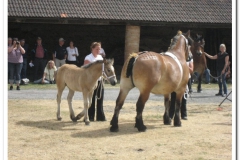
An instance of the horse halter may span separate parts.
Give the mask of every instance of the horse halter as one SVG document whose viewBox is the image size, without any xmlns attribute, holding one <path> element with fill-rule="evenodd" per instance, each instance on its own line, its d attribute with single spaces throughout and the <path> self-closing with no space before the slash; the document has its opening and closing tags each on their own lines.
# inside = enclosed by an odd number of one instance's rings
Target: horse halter
<svg viewBox="0 0 240 160">
<path fill-rule="evenodd" d="M 102 76 L 109 82 L 110 79 L 114 77 L 116 77 L 116 75 L 115 74 L 111 76 L 107 76 L 107 74 L 105 72 L 104 67 L 104 63 L 102 63 Z"/>
<path fill-rule="evenodd" d="M 185 50 L 187 53 L 188 47 L 188 40 L 184 35 L 180 35 L 185 39 L 185 46 L 186 44 Z"/>
</svg>

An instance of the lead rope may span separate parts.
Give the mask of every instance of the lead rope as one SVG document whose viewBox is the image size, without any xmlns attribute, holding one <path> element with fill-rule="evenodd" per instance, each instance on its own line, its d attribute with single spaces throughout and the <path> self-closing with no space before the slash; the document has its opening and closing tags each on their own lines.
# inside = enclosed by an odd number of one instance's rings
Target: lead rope
<svg viewBox="0 0 240 160">
<path fill-rule="evenodd" d="M 97 92 L 98 93 L 100 87 L 100 94 L 98 98 L 97 94 L 96 94 L 97 99 L 101 99 L 102 97 L 102 92 L 104 81 L 103 83 L 104 79 L 103 77 L 104 73 L 104 62 L 102 65 L 102 74 L 101 78 L 100 83 L 97 88 Z"/>
<path fill-rule="evenodd" d="M 217 77 L 212 76 L 209 69 L 207 67 L 207 71 L 210 76 L 211 77 L 215 79 L 217 79 L 221 77 L 222 75 L 222 73 Z M 196 76 L 193 72 L 193 75 L 197 78 L 199 77 L 197 76 Z M 220 78 L 220 80 L 221 80 L 221 79 Z"/>
</svg>

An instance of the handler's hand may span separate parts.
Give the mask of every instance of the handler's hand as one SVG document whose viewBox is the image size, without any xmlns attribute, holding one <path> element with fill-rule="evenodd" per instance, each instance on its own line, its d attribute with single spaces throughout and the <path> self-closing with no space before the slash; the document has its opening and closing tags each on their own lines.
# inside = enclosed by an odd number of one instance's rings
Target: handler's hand
<svg viewBox="0 0 240 160">
<path fill-rule="evenodd" d="M 225 70 L 222 70 L 222 76 L 225 72 Z"/>
</svg>

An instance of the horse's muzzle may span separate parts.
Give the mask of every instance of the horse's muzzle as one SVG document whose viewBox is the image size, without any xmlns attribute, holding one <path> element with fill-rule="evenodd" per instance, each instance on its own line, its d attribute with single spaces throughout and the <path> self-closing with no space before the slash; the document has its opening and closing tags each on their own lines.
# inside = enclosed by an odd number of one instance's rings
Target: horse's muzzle
<svg viewBox="0 0 240 160">
<path fill-rule="evenodd" d="M 117 84 L 117 80 L 116 77 L 112 77 L 114 78 L 110 78 L 109 81 L 112 86 L 115 86 Z"/>
<path fill-rule="evenodd" d="M 198 51 L 196 52 L 198 56 L 201 56 L 202 54 L 202 52 L 200 51 Z"/>
</svg>

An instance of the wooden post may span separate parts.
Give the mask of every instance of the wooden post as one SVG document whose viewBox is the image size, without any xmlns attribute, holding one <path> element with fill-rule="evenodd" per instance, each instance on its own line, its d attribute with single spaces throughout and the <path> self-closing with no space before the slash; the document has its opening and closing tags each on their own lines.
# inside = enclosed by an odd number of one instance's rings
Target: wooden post
<svg viewBox="0 0 240 160">
<path fill-rule="evenodd" d="M 139 48 L 140 36 L 140 26 L 135 26 L 127 25 L 126 27 L 125 42 L 125 46 L 124 61 L 128 58 L 129 54 L 133 53 L 134 52 L 139 52 Z"/>
</svg>

